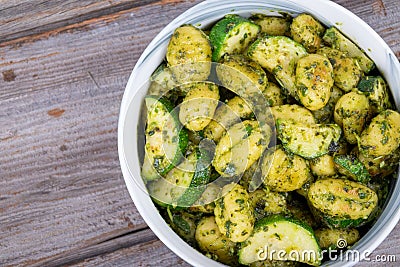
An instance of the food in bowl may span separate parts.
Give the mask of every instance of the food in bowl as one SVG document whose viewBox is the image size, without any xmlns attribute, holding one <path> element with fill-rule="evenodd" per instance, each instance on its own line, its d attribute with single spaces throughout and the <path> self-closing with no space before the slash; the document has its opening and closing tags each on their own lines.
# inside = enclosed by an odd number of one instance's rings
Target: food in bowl
<svg viewBox="0 0 400 267">
<path fill-rule="evenodd" d="M 306 264 L 318 266 L 323 259 L 321 249 L 336 249 L 341 239 L 349 245 L 354 244 L 378 216 L 387 196 L 390 178 L 398 166 L 400 133 L 400 114 L 394 110 L 387 85 L 370 58 L 335 27 L 328 28 L 307 13 L 294 17 L 273 17 L 257 14 L 249 18 L 229 14 L 216 23 L 207 32 L 188 24 L 177 28 L 171 38 L 166 55 L 167 60 L 152 74 L 152 83 L 146 96 L 147 118 L 145 152 L 142 174 L 150 194 L 165 219 L 184 240 L 211 258 L 229 265 L 273 266 Z M 284 251 L 284 254 L 272 254 L 267 251 Z M 310 253 L 311 257 L 301 257 L 305 252 Z"/>
</svg>

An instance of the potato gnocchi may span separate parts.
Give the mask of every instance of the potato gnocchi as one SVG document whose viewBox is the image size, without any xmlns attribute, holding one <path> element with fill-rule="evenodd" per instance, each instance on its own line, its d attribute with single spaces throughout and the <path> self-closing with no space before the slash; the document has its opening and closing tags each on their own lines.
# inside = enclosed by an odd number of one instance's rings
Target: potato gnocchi
<svg viewBox="0 0 400 267">
<path fill-rule="evenodd" d="M 360 48 L 337 29 L 323 24 L 308 14 L 271 16 L 263 14 L 253 14 L 249 19 L 236 15 L 227 15 L 205 31 L 193 25 L 183 25 L 174 31 L 167 48 L 166 59 L 152 75 L 146 102 L 146 127 L 142 175 L 149 192 L 161 214 L 179 236 L 208 257 L 230 266 L 284 266 L 321 265 L 321 258 L 302 260 L 286 255 L 282 258 L 260 258 L 260 252 L 266 245 L 277 250 L 301 252 L 308 249 L 321 256 L 321 249 L 337 249 L 338 240 L 344 240 L 349 245 L 355 244 L 365 231 L 359 231 L 359 227 L 372 224 L 378 216 L 390 191 L 390 182 L 398 168 L 400 157 L 400 113 L 394 109 L 388 86 L 370 58 Z"/>
</svg>

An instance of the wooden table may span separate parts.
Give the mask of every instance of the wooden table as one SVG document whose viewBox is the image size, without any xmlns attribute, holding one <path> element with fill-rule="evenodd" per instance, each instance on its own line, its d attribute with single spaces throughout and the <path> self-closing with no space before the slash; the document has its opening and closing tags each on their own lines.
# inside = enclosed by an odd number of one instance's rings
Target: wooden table
<svg viewBox="0 0 400 267">
<path fill-rule="evenodd" d="M 169 22 L 184 11 L 201 1 L 165 0 L 143 0 L 139 1 L 117 0 L 29 0 L 22 1 L 0 0 L 0 234 L 0 266 L 55 266 L 62 265 L 85 266 L 188 266 L 159 241 L 139 215 L 126 189 L 120 169 L 117 152 L 117 125 L 120 102 L 129 76 L 138 58 L 152 38 Z M 400 6 L 398 0 L 334 0 L 359 16 L 368 23 L 382 36 L 399 58 L 400 54 Z M 400 223 L 380 246 L 373 255 L 395 255 L 400 263 Z M 363 262 L 358 266 L 374 266 L 380 264 Z M 391 266 L 388 262 L 379 266 Z"/>
</svg>

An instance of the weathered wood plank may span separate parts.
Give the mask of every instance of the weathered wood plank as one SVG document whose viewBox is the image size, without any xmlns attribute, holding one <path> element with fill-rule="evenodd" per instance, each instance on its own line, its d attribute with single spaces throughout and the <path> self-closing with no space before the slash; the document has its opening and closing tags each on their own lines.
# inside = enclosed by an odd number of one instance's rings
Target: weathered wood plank
<svg viewBox="0 0 400 267">
<path fill-rule="evenodd" d="M 1 48 L 0 71 L 3 75 L 0 80 L 0 158 L 1 165 L 0 174 L 0 266 L 31 265 L 45 259 L 62 258 L 65 253 L 93 245 L 128 232 L 143 229 L 147 227 L 134 206 L 126 190 L 120 170 L 117 152 L 117 125 L 120 101 L 131 70 L 146 45 L 165 24 L 193 4 L 189 2 L 178 7 L 173 3 L 149 6 L 119 14 L 113 22 L 97 21 L 86 28 L 79 28 L 72 32 L 65 32 L 31 42 L 25 42 L 16 47 L 12 45 Z M 141 25 L 145 18 L 156 17 L 161 13 L 165 14 L 151 24 Z"/>
<path fill-rule="evenodd" d="M 58 13 L 51 24 L 45 17 L 38 19 L 39 30 L 30 35 L 26 24 L 17 39 L 0 44 L 0 168 L 0 265 L 54 265 L 75 262 L 80 266 L 130 265 L 187 266 L 149 233 L 144 222 L 133 205 L 126 190 L 120 173 L 116 145 L 116 136 L 119 105 L 126 82 L 135 62 L 151 39 L 170 21 L 179 14 L 199 1 L 165 1 L 147 6 L 103 14 L 98 19 L 95 13 L 83 20 L 70 20 Z M 363 1 L 337 0 L 370 24 L 389 44 L 399 57 L 400 46 L 398 32 L 400 8 L 394 1 Z M 395 230 L 374 253 L 399 255 L 400 225 Z M 52 28 L 56 21 L 63 21 L 56 28 Z M 0 6 L 13 1 L 0 1 Z M 378 2 L 383 2 L 384 10 Z"/>
<path fill-rule="evenodd" d="M 56 0 L 10 1 L 2 0 L 0 3 L 0 41 L 7 41 L 31 35 L 49 31 L 95 18 L 106 15 L 113 14 L 120 11 L 155 3 L 160 3 L 162 0 L 141 0 L 137 1 L 123 0 L 115 0 L 111 1 L 107 0 L 68 0 L 70 1 Z"/>
<path fill-rule="evenodd" d="M 72 250 L 60 257 L 35 263 L 32 267 L 49 267 L 66 265 L 71 266 L 132 266 L 133 262 L 137 266 L 189 266 L 161 243 L 150 229 L 146 229 L 132 234 L 123 236 L 107 241 L 88 247 L 82 248 L 78 250 Z"/>
</svg>

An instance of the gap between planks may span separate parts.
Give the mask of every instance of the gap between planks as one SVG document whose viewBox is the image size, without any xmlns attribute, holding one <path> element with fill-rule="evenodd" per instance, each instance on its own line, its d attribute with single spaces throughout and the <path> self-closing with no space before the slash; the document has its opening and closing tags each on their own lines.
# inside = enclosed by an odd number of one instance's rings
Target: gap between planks
<svg viewBox="0 0 400 267">
<path fill-rule="evenodd" d="M 71 265 L 81 262 L 85 260 L 114 252 L 118 250 L 146 243 L 152 241 L 157 241 L 158 239 L 152 231 L 147 226 L 136 230 L 123 232 L 116 236 L 100 240 L 95 244 L 90 245 L 72 250 L 47 258 L 32 262 L 28 261 L 23 263 L 32 267 L 51 267 Z"/>
</svg>

